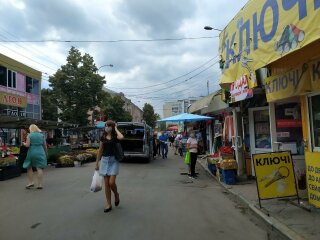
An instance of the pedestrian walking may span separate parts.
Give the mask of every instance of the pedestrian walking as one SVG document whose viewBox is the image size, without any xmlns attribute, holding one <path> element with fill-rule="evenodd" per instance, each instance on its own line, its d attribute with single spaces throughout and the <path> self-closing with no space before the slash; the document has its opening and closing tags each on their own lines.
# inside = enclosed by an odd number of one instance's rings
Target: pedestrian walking
<svg viewBox="0 0 320 240">
<path fill-rule="evenodd" d="M 163 159 L 167 158 L 168 150 L 168 138 L 167 134 L 166 134 L 163 132 L 161 132 L 161 136 L 159 138 L 161 151 L 162 157 Z"/>
<path fill-rule="evenodd" d="M 105 187 L 105 191 L 106 203 L 105 207 L 104 212 L 109 212 L 112 210 L 111 197 L 111 190 L 114 194 L 115 200 L 115 206 L 118 206 L 120 204 L 120 200 L 118 191 L 116 183 L 116 177 L 119 173 L 119 163 L 115 157 L 116 153 L 117 143 L 119 143 L 119 140 L 123 139 L 123 136 L 118 129 L 114 121 L 108 120 L 105 125 L 104 133 L 101 139 L 99 148 L 96 160 L 96 165 L 95 169 L 99 171 L 99 175 L 104 177 Z"/>
<path fill-rule="evenodd" d="M 34 188 L 33 175 L 33 171 L 32 167 L 35 167 L 37 170 L 37 189 L 43 189 L 43 170 L 47 165 L 47 147 L 45 137 L 40 130 L 36 124 L 31 124 L 29 128 L 30 134 L 28 134 L 26 141 L 22 144 L 26 147 L 29 148 L 27 154 L 26 158 L 23 164 L 23 168 L 27 169 L 28 184 L 26 185 L 26 189 Z"/>
<path fill-rule="evenodd" d="M 178 133 L 174 140 L 174 144 L 175 150 L 174 155 L 177 155 L 177 153 L 179 149 L 180 142 L 182 138 L 182 135 L 179 133 Z"/>
<path fill-rule="evenodd" d="M 187 149 L 189 150 L 190 154 L 190 173 L 189 177 L 192 178 L 196 178 L 195 168 L 197 159 L 198 147 L 198 142 L 197 140 L 194 132 L 191 132 L 189 137 L 187 141 Z"/>
</svg>

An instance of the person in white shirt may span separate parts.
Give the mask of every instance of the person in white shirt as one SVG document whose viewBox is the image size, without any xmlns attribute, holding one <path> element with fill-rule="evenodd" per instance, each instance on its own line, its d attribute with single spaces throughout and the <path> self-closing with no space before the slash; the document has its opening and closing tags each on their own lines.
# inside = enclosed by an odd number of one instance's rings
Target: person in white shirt
<svg viewBox="0 0 320 240">
<path fill-rule="evenodd" d="M 197 159 L 198 149 L 198 140 L 197 140 L 194 132 L 192 131 L 187 141 L 187 149 L 189 150 L 190 154 L 190 177 L 192 178 L 196 178 L 195 169 Z"/>
</svg>

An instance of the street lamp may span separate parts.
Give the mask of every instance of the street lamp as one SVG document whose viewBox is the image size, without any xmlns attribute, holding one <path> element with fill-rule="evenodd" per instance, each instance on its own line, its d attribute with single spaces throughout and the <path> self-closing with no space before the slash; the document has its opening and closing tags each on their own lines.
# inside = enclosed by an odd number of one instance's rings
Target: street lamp
<svg viewBox="0 0 320 240">
<path fill-rule="evenodd" d="M 210 26 L 205 26 L 204 29 L 207 30 L 213 30 L 222 32 L 224 30 L 222 30 L 215 28 L 214 28 Z"/>
<path fill-rule="evenodd" d="M 103 67 L 110 66 L 108 67 L 113 67 L 113 64 L 108 64 L 100 66 L 97 70 L 97 72 Z"/>
</svg>

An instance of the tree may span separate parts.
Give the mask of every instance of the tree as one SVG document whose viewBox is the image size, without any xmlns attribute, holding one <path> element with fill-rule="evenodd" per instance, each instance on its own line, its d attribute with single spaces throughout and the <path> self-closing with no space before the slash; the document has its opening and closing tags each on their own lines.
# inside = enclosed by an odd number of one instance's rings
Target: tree
<svg viewBox="0 0 320 240">
<path fill-rule="evenodd" d="M 118 96 L 117 94 L 117 96 L 105 98 L 102 104 L 103 107 L 102 110 L 104 114 L 106 119 L 111 119 L 117 122 L 128 122 L 132 121 L 132 117 L 130 113 L 128 111 L 124 110 L 124 104 L 125 104 L 124 100 L 122 100 L 121 96 Z"/>
<path fill-rule="evenodd" d="M 99 75 L 97 72 L 97 68 L 92 57 L 86 53 L 82 55 L 79 50 L 74 47 L 72 47 L 69 52 L 66 65 L 61 66 L 53 76 L 49 78 L 50 85 L 52 88 L 54 97 L 56 98 L 58 107 L 62 113 L 58 115 L 60 119 L 71 123 L 76 123 L 82 126 L 88 124 L 87 115 L 88 110 L 92 109 L 100 104 L 104 95 L 102 88 L 105 83 L 104 77 Z"/>
<path fill-rule="evenodd" d="M 42 113 L 42 119 L 44 120 L 48 120 L 57 121 L 58 119 L 58 115 L 57 102 L 52 90 L 50 89 L 42 89 L 41 92 Z"/>
<path fill-rule="evenodd" d="M 154 109 L 152 105 L 146 102 L 143 108 L 143 118 L 147 124 L 153 128 L 155 127 L 157 119 L 161 118 L 160 117 L 159 115 L 154 112 Z"/>
</svg>

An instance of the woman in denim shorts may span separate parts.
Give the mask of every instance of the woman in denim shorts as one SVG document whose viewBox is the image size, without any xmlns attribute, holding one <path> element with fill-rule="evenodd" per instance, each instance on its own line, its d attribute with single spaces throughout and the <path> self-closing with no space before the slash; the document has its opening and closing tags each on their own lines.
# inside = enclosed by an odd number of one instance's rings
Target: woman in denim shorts
<svg viewBox="0 0 320 240">
<path fill-rule="evenodd" d="M 96 160 L 96 165 L 95 169 L 99 170 L 99 174 L 104 177 L 105 187 L 106 204 L 104 212 L 109 212 L 112 210 L 111 197 L 111 190 L 114 194 L 115 200 L 115 206 L 118 206 L 120 202 L 119 194 L 117 188 L 116 181 L 116 177 L 119 172 L 119 163 L 115 157 L 116 149 L 116 145 L 119 141 L 119 140 L 123 139 L 123 135 L 122 135 L 113 121 L 108 120 L 105 125 L 104 133 L 101 139 L 99 148 Z M 98 163 L 101 158 L 100 164 Z"/>
</svg>

